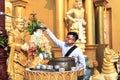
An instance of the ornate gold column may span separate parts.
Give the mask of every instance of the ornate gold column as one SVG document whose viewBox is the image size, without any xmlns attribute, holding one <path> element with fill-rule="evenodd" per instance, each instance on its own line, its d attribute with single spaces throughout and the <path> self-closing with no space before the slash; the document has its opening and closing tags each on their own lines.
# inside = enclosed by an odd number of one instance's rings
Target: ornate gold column
<svg viewBox="0 0 120 80">
<path fill-rule="evenodd" d="M 56 25 L 54 29 L 55 35 L 56 35 L 58 39 L 63 40 L 64 40 L 65 36 L 64 38 L 65 34 L 66 30 L 65 32 L 64 19 L 64 13 L 66 8 L 65 4 L 67 3 L 63 0 L 55 0 L 56 2 L 55 6 L 56 4 Z M 59 49 L 55 44 L 52 48 L 53 53 L 53 57 L 61 57 L 62 56 L 61 51 L 60 47 Z"/>
<path fill-rule="evenodd" d="M 94 20 L 95 22 L 94 17 L 95 16 L 94 13 L 93 0 L 85 0 L 85 8 L 86 14 L 85 12 L 86 18 L 86 23 L 87 21 L 86 29 L 87 43 L 86 44 L 85 55 L 87 55 L 89 60 L 89 67 L 91 67 L 92 69 L 93 65 L 93 60 L 96 60 L 96 51 L 97 45 L 95 43 L 95 24 Z"/>
<path fill-rule="evenodd" d="M 63 19 L 64 21 L 63 17 L 64 19 L 63 13 L 64 15 L 64 0 L 56 0 L 56 22 L 55 31 L 57 38 L 61 39 L 59 40 L 64 40 L 64 32 L 65 34 L 64 27 L 65 29 L 64 25 L 64 23 Z"/>
<path fill-rule="evenodd" d="M 74 5 L 75 0 L 67 0 L 68 4 L 68 10 L 73 8 L 73 3 Z"/>
<path fill-rule="evenodd" d="M 96 38 L 96 42 L 99 44 L 104 44 L 104 19 L 103 21 L 104 17 L 104 1 L 95 1 L 96 11 L 96 31 L 97 35 Z"/>
<path fill-rule="evenodd" d="M 85 8 L 86 14 L 85 12 L 86 16 L 86 21 L 87 23 L 86 30 L 87 28 L 86 32 L 87 36 L 86 34 L 87 38 L 87 43 L 88 45 L 92 45 L 95 44 L 95 36 L 94 38 L 95 30 L 94 17 L 94 9 L 93 4 L 93 0 L 85 0 Z"/>
<path fill-rule="evenodd" d="M 95 0 L 94 3 L 95 3 L 96 11 L 96 43 L 99 44 L 97 50 L 96 51 L 97 55 L 96 53 L 98 63 L 99 63 L 98 69 L 101 73 L 102 63 L 103 65 L 104 50 L 107 46 L 107 44 L 105 44 L 104 39 L 104 7 L 106 3 L 106 0 Z"/>
<path fill-rule="evenodd" d="M 16 19 L 14 20 L 19 22 L 20 20 L 20 22 L 24 20 L 23 19 L 25 15 L 25 9 L 26 5 L 28 2 L 28 0 L 9 0 L 12 2 L 13 8 L 13 14 L 15 17 Z"/>
</svg>

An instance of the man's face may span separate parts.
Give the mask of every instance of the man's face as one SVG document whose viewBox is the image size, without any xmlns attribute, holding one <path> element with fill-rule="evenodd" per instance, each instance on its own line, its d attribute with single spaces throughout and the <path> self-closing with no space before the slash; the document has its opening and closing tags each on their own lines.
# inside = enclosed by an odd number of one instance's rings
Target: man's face
<svg viewBox="0 0 120 80">
<path fill-rule="evenodd" d="M 65 38 L 65 43 L 70 46 L 74 44 L 75 43 L 75 39 L 74 39 L 73 35 L 67 35 L 66 40 Z"/>
</svg>

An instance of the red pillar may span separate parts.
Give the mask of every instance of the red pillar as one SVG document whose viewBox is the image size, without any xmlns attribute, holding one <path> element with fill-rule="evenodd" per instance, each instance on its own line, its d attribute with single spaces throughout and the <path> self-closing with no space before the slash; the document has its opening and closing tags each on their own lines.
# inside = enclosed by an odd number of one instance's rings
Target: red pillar
<svg viewBox="0 0 120 80">
<path fill-rule="evenodd" d="M 0 30 L 3 30 L 4 34 L 5 32 L 5 16 L 6 15 L 2 14 L 0 16 Z M 0 0 L 0 13 L 5 12 L 5 0 Z"/>
<path fill-rule="evenodd" d="M 3 47 L 0 47 L 0 80 L 8 80 L 7 77 L 8 79 L 7 71 L 7 67 L 6 62 L 7 58 L 7 54 Z M 2 34 L 6 34 L 5 25 L 5 15 L 3 14 L 5 11 L 5 0 L 0 0 L 0 30 L 4 33 Z"/>
</svg>

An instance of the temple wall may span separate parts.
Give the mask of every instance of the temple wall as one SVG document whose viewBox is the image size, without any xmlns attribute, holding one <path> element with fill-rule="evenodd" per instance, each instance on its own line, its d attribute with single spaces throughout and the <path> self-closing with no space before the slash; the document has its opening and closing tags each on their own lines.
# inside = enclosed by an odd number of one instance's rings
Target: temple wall
<svg viewBox="0 0 120 80">
<path fill-rule="evenodd" d="M 26 12 L 25 16 L 27 19 L 27 21 L 29 21 L 29 17 L 32 12 L 36 13 L 37 15 L 36 16 L 38 20 L 38 21 L 42 21 L 44 23 L 50 28 L 53 33 L 55 33 L 55 28 L 54 30 L 56 20 L 55 22 L 55 1 L 53 0 L 46 0 L 38 1 L 34 0 L 36 1 L 29 1 L 26 7 Z"/>
<path fill-rule="evenodd" d="M 29 14 L 34 11 L 36 14 L 37 12 L 37 16 L 38 20 L 42 20 L 46 25 L 48 25 L 53 32 L 54 34 L 55 32 L 54 27 L 56 27 L 55 24 L 56 20 L 55 22 L 55 1 L 53 0 L 47 0 L 49 1 L 44 0 L 40 2 L 36 1 L 30 1 L 27 6 L 26 9 L 26 17 L 29 17 Z M 119 3 L 120 1 L 118 0 L 114 1 L 110 0 L 106 0 L 110 3 L 108 3 L 109 7 L 113 8 L 112 9 L 112 43 L 111 41 L 112 45 L 112 48 L 116 51 L 120 51 L 119 44 L 120 44 L 120 40 L 118 36 L 120 36 L 117 34 L 120 34 L 120 26 L 119 28 L 120 22 L 119 23 L 120 19 L 120 14 L 119 16 L 120 10 L 119 10 L 120 8 Z"/>
<path fill-rule="evenodd" d="M 55 2 L 57 1 L 53 0 L 49 0 L 37 1 L 33 1 L 29 0 L 26 6 L 26 10 L 24 16 L 25 17 L 27 18 L 27 22 L 30 14 L 31 13 L 34 11 L 37 15 L 37 19 L 40 20 L 48 26 L 49 26 L 49 27 L 55 35 L 58 35 L 56 30 L 56 5 L 55 5 L 56 3 Z M 119 3 L 120 1 L 118 0 L 115 1 L 111 0 L 106 0 L 110 3 L 108 3 L 109 8 L 110 6 L 112 10 L 112 19 L 111 17 L 112 21 L 111 20 L 112 24 L 112 30 L 111 34 L 112 32 L 111 38 L 112 36 L 111 45 L 112 43 L 112 48 L 116 51 L 120 51 L 119 45 L 120 43 L 119 37 L 120 31 L 120 26 L 119 28 L 120 22 L 119 23 L 120 19 L 120 14 L 119 16 L 120 10 L 119 10 L 120 8 Z M 8 1 L 10 0 L 6 0 Z M 53 46 L 53 43 L 52 44 Z"/>
<path fill-rule="evenodd" d="M 64 19 L 62 17 L 63 15 L 61 11 L 58 11 L 58 8 L 56 11 L 56 7 L 63 9 L 61 8 L 65 6 L 60 7 L 59 5 L 54 5 L 60 2 L 59 1 L 63 1 L 61 0 L 60 0 L 57 2 L 54 0 L 43 0 L 41 1 L 29 1 L 26 7 L 26 15 L 27 21 L 29 21 L 28 19 L 30 15 L 31 12 L 32 14 L 33 10 L 37 15 L 36 14 L 37 19 L 41 21 L 46 24 L 55 35 L 56 37 L 62 40 L 63 38 L 64 40 L 64 30 L 63 30 L 64 28 L 63 23 L 65 22 L 61 21 Z M 61 50 L 52 42 L 50 38 L 46 35 L 46 38 L 47 36 L 49 40 L 51 45 L 52 45 L 52 52 L 54 53 L 53 56 L 56 57 L 61 56 Z"/>
<path fill-rule="evenodd" d="M 120 42 L 120 4 L 119 6 L 120 0 L 114 0 L 116 1 L 110 0 L 106 0 L 110 3 L 107 4 L 110 5 L 112 9 L 112 48 L 116 51 L 120 51 L 120 44 L 119 46 Z"/>
</svg>

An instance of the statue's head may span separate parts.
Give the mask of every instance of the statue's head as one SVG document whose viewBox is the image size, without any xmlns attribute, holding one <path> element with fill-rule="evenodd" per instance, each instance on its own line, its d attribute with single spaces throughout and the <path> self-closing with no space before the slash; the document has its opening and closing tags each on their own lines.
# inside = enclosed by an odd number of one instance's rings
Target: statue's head
<svg viewBox="0 0 120 80">
<path fill-rule="evenodd" d="M 83 5 L 82 0 L 75 0 L 74 5 L 75 8 L 81 8 Z"/>
<path fill-rule="evenodd" d="M 24 23 L 23 19 L 15 19 L 15 28 L 20 29 L 18 30 L 22 31 L 24 27 Z"/>
<path fill-rule="evenodd" d="M 117 62 L 118 60 L 118 56 L 119 58 L 117 51 L 116 53 L 113 49 L 105 48 L 105 53 L 104 58 L 108 61 L 113 62 Z"/>
</svg>

